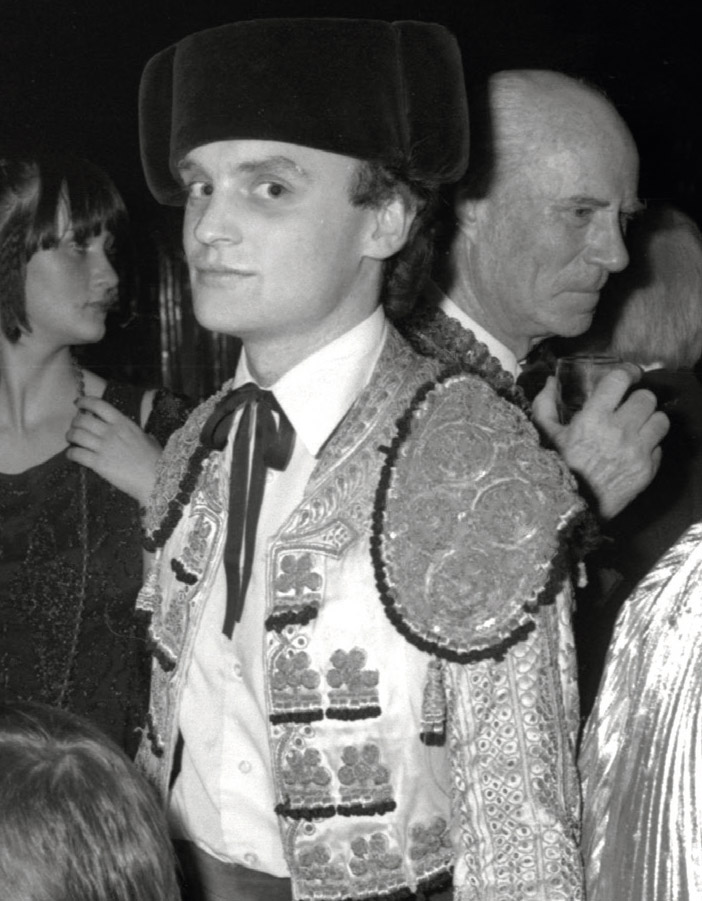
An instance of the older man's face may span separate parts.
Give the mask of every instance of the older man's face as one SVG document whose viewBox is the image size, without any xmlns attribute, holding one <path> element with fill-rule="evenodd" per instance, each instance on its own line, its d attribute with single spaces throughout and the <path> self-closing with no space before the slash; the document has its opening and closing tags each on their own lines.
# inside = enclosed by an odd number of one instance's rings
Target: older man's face
<svg viewBox="0 0 702 901">
<path fill-rule="evenodd" d="M 483 315 L 484 325 L 521 357 L 537 342 L 551 335 L 574 336 L 588 329 L 601 291 L 610 273 L 623 269 L 629 262 L 623 239 L 627 220 L 637 209 L 638 157 L 631 138 L 622 125 L 576 141 L 554 135 L 553 140 L 526 152 L 517 169 L 504 177 L 487 198 L 477 202 L 475 219 L 466 249 L 469 286 Z"/>
</svg>

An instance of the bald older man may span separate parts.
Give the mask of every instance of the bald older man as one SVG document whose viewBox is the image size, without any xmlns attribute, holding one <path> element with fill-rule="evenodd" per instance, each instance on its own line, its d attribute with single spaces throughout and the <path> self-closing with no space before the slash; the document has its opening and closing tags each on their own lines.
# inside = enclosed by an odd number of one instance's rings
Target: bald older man
<svg viewBox="0 0 702 901">
<path fill-rule="evenodd" d="M 601 291 L 610 273 L 620 271 L 629 263 L 624 238 L 627 222 L 641 207 L 637 194 L 638 156 L 633 137 L 614 107 L 594 89 L 557 72 L 517 70 L 494 74 L 479 102 L 471 107 L 474 130 L 471 164 L 456 197 L 456 234 L 438 280 L 443 290 L 437 299 L 443 311 L 468 330 L 461 336 L 496 358 L 504 371 L 517 378 L 526 354 L 548 336 L 575 336 L 589 328 Z M 657 410 L 653 393 L 638 389 L 622 402 L 636 376 L 620 371 L 610 374 L 568 426 L 558 423 L 553 378 L 533 402 L 534 419 L 581 481 L 581 486 L 604 519 L 616 515 L 652 480 L 660 462 L 660 443 L 668 428 L 667 416 Z M 504 375 L 494 361 L 483 367 L 499 381 Z M 468 358 L 486 360 L 472 347 L 467 348 Z"/>
</svg>

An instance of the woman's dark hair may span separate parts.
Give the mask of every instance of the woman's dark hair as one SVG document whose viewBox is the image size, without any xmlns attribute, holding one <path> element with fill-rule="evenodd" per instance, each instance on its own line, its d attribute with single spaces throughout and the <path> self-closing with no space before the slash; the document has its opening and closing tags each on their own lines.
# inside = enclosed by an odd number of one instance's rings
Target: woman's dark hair
<svg viewBox="0 0 702 901">
<path fill-rule="evenodd" d="M 76 238 L 80 242 L 105 230 L 111 233 L 119 244 L 127 229 L 127 213 L 121 197 L 109 177 L 99 168 L 84 160 L 68 156 L 0 156 L 0 319 L 4 335 L 15 344 L 23 333 L 31 330 L 26 316 L 24 286 L 27 261 L 40 249 L 49 249 L 57 245 L 61 237 L 57 230 L 58 214 L 61 204 L 65 203 Z"/>
<path fill-rule="evenodd" d="M 415 210 L 415 215 L 405 245 L 384 263 L 381 301 L 389 318 L 396 321 L 410 313 L 429 276 L 433 255 L 434 232 L 435 218 L 440 196 L 439 185 L 415 179 L 404 171 L 404 167 L 398 167 L 374 161 L 360 161 L 355 181 L 352 185 L 350 198 L 353 205 L 364 207 L 376 207 L 398 195 L 403 198 L 409 208 Z"/>
<path fill-rule="evenodd" d="M 32 703 L 0 704 L 0 893 L 2 897 L 34 901 L 174 901 L 179 898 L 174 857 L 164 814 L 152 788 L 124 753 L 92 724 L 64 711 Z"/>
</svg>

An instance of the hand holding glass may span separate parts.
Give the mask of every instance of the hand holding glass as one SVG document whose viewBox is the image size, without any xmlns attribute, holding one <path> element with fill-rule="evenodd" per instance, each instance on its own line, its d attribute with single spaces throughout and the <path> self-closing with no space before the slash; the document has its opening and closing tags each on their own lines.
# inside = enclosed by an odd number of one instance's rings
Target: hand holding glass
<svg viewBox="0 0 702 901">
<path fill-rule="evenodd" d="M 568 424 L 574 415 L 580 411 L 603 377 L 615 369 L 627 369 L 631 366 L 616 356 L 591 354 L 579 354 L 558 358 L 556 369 L 557 393 L 556 401 L 559 420 L 563 425 Z"/>
</svg>

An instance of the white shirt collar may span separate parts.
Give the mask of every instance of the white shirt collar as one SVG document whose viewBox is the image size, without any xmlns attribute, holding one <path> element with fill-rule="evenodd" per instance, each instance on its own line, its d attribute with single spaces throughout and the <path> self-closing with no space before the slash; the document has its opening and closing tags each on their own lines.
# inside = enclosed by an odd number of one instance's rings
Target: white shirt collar
<svg viewBox="0 0 702 901">
<path fill-rule="evenodd" d="M 356 326 L 309 356 L 286 373 L 270 388 L 295 429 L 296 434 L 313 457 L 317 454 L 370 379 L 386 338 L 387 324 L 383 308 L 379 306 L 373 313 Z M 244 349 L 241 354 L 233 386 L 256 380 L 250 374 Z"/>
<path fill-rule="evenodd" d="M 436 297 L 440 307 L 445 314 L 455 319 L 465 328 L 470 330 L 478 340 L 487 346 L 491 354 L 499 361 L 503 368 L 516 379 L 522 371 L 516 356 L 512 351 L 472 318 L 460 307 L 440 290 L 437 286 L 432 284 L 432 294 Z"/>
</svg>

